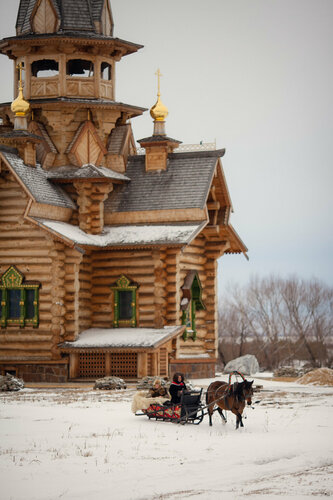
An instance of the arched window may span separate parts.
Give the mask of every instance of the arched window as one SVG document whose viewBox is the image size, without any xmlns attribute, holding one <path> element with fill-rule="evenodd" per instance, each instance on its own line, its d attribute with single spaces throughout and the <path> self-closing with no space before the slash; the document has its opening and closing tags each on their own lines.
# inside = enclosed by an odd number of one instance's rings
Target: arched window
<svg viewBox="0 0 333 500">
<path fill-rule="evenodd" d="M 48 59 L 44 59 L 42 60 L 34 61 L 31 65 L 31 72 L 32 76 L 37 77 L 53 77 L 58 75 L 59 73 L 59 64 L 57 61 Z"/>
<path fill-rule="evenodd" d="M 185 277 L 183 288 L 182 286 L 183 296 L 181 301 L 182 319 L 182 324 L 187 326 L 183 335 L 183 339 L 192 338 L 193 341 L 196 340 L 197 331 L 196 330 L 196 311 L 205 309 L 206 308 L 202 300 L 202 286 L 197 271 L 191 269 Z"/>
<path fill-rule="evenodd" d="M 72 59 L 67 62 L 67 68 L 66 72 L 68 76 L 77 77 L 92 77 L 94 74 L 94 65 L 92 61 L 80 59 Z"/>
<path fill-rule="evenodd" d="M 111 288 L 114 296 L 113 303 L 113 326 L 116 328 L 122 326 L 126 326 L 135 327 L 137 323 L 136 318 L 136 309 L 137 297 L 136 297 L 138 285 L 127 278 L 126 276 L 122 275 Z"/>
<path fill-rule="evenodd" d="M 112 77 L 112 67 L 109 63 L 105 62 L 104 61 L 101 65 L 101 77 L 104 81 L 105 80 L 111 81 Z"/>
<path fill-rule="evenodd" d="M 29 326 L 37 327 L 39 318 L 39 291 L 40 283 L 24 281 L 24 276 L 17 270 L 15 266 L 11 266 L 1 277 L 0 284 L 0 325 L 5 328 L 8 324 L 19 325 L 20 327 Z"/>
</svg>

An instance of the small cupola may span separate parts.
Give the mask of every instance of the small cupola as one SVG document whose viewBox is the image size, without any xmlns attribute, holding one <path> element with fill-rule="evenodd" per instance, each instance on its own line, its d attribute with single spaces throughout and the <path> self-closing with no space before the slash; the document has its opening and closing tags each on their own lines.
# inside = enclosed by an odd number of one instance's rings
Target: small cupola
<svg viewBox="0 0 333 500">
<path fill-rule="evenodd" d="M 168 154 L 173 152 L 182 142 L 168 137 L 165 130 L 165 120 L 168 115 L 168 108 L 161 102 L 160 85 L 160 77 L 162 76 L 159 69 L 158 69 L 156 73 L 158 80 L 158 87 L 157 100 L 153 107 L 151 108 L 150 113 L 154 121 L 154 127 L 153 136 L 139 140 L 141 147 L 145 148 L 146 152 L 145 159 L 146 157 L 145 165 L 146 171 L 157 171 L 166 170 L 167 166 L 167 160 Z"/>
<path fill-rule="evenodd" d="M 23 92 L 22 74 L 23 68 L 22 63 L 16 66 L 19 71 L 19 88 L 18 97 L 12 102 L 11 107 L 11 111 L 15 114 L 14 129 L 17 130 L 27 130 L 27 116 L 30 110 L 30 104 L 24 99 Z"/>
</svg>

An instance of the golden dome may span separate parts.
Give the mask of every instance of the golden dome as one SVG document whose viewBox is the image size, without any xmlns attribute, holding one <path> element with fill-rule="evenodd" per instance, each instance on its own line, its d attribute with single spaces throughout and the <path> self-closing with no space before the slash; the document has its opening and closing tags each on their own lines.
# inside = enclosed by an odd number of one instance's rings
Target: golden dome
<svg viewBox="0 0 333 500">
<path fill-rule="evenodd" d="M 163 76 L 160 71 L 160 69 L 158 69 L 156 73 L 158 80 L 158 90 L 157 94 L 158 98 L 156 102 L 152 108 L 150 109 L 150 113 L 152 117 L 155 121 L 162 122 L 164 122 L 166 117 L 168 116 L 168 110 L 166 106 L 161 102 L 160 95 L 160 77 Z"/>
<path fill-rule="evenodd" d="M 166 106 L 162 103 L 160 98 L 160 94 L 158 94 L 158 98 L 157 101 L 153 107 L 151 108 L 150 113 L 152 117 L 155 121 L 165 121 L 165 119 L 168 115 L 168 110 Z"/>
<path fill-rule="evenodd" d="M 30 104 L 24 99 L 22 86 L 20 86 L 19 89 L 19 94 L 17 98 L 12 102 L 11 107 L 12 112 L 17 116 L 26 116 L 28 113 L 30 109 Z"/>
</svg>

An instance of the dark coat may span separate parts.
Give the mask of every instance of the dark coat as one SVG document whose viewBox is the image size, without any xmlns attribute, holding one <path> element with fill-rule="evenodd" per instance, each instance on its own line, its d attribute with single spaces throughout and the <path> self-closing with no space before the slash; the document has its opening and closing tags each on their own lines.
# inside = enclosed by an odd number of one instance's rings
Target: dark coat
<svg viewBox="0 0 333 500">
<path fill-rule="evenodd" d="M 180 403 L 181 399 L 181 394 L 183 390 L 186 390 L 186 387 L 184 383 L 183 382 L 179 383 L 177 383 L 173 382 L 170 386 L 169 390 L 171 397 L 171 401 L 173 404 L 177 404 Z"/>
</svg>

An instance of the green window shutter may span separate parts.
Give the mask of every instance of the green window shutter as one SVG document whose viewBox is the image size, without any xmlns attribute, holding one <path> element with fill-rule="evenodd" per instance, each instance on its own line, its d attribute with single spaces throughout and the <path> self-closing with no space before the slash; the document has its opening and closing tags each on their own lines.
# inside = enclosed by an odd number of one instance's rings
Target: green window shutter
<svg viewBox="0 0 333 500">
<path fill-rule="evenodd" d="M 7 315 L 7 291 L 4 289 L 0 289 L 1 297 L 1 308 L 0 323 L 1 327 L 6 327 L 7 323 L 7 319 L 6 321 Z"/>
<path fill-rule="evenodd" d="M 120 326 L 124 326 L 136 327 L 136 294 L 138 285 L 130 281 L 126 276 L 122 275 L 111 288 L 114 293 L 113 316 L 113 326 L 116 328 Z"/>
</svg>

